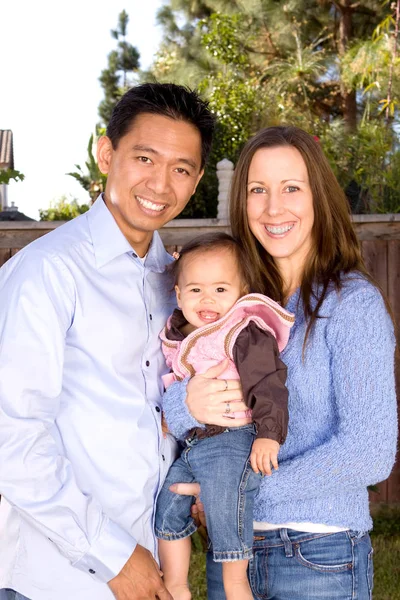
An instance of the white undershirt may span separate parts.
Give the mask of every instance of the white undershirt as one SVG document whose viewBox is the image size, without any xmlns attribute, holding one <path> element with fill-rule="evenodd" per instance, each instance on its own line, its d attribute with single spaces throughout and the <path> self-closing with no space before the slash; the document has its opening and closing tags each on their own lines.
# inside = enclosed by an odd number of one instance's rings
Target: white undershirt
<svg viewBox="0 0 400 600">
<path fill-rule="evenodd" d="M 314 523 L 310 522 L 289 522 L 282 524 L 273 524 L 266 522 L 261 522 L 253 521 L 253 527 L 254 531 L 270 531 L 284 528 L 309 533 L 336 533 L 349 530 L 346 528 L 335 526 L 330 526 L 323 524 Z"/>
</svg>

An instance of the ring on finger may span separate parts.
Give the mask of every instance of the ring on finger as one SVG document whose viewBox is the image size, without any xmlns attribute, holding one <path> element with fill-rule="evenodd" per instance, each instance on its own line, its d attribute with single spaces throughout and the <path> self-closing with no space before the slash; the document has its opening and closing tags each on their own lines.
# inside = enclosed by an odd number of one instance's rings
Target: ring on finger
<svg viewBox="0 0 400 600">
<path fill-rule="evenodd" d="M 231 411 L 230 403 L 228 403 L 230 402 L 226 403 L 225 414 L 229 414 Z"/>
<path fill-rule="evenodd" d="M 228 389 L 228 381 L 226 380 L 224 380 L 225 384 L 225 389 L 223 391 L 229 390 Z"/>
</svg>

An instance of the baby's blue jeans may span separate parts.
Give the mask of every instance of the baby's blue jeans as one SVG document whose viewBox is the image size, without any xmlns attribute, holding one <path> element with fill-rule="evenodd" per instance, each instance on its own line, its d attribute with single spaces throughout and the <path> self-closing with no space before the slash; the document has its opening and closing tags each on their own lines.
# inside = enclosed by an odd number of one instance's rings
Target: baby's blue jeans
<svg viewBox="0 0 400 600">
<path fill-rule="evenodd" d="M 166 540 L 175 540 L 190 536 L 197 528 L 190 514 L 194 500 L 192 496 L 180 496 L 170 491 L 168 487 L 177 482 L 198 482 L 201 487 L 201 498 L 205 510 L 208 533 L 211 542 L 214 561 L 221 562 L 249 559 L 253 556 L 253 513 L 254 499 L 261 480 L 261 475 L 254 472 L 250 466 L 249 457 L 256 432 L 254 423 L 236 428 L 227 428 L 223 433 L 199 440 L 196 436 L 186 440 L 185 447 L 180 456 L 172 465 L 158 499 L 155 528 L 157 537 Z"/>
</svg>

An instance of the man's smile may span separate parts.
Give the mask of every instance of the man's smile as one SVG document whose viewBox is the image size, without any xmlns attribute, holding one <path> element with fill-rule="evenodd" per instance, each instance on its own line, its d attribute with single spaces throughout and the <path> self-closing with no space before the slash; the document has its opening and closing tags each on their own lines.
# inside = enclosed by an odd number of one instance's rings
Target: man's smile
<svg viewBox="0 0 400 600">
<path fill-rule="evenodd" d="M 159 212 L 163 211 L 166 207 L 168 205 L 164 204 L 155 203 L 147 199 L 137 195 L 135 197 L 139 204 L 144 208 L 151 211 Z"/>
</svg>

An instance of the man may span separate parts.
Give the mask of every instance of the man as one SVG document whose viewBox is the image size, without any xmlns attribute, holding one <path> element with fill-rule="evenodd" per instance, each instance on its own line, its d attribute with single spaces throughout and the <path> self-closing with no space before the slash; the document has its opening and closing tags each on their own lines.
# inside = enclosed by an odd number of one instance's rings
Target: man
<svg viewBox="0 0 400 600">
<path fill-rule="evenodd" d="M 98 198 L 90 211 L 24 248 L 0 270 L 0 355 L 0 531 L 0 600 L 27 598 L 35 600 L 132 600 L 148 598 L 171 599 L 162 581 L 156 561 L 156 544 L 153 532 L 155 500 L 175 451 L 173 442 L 164 439 L 161 430 L 161 375 L 166 372 L 157 337 L 175 303 L 164 267 L 170 260 L 156 231 L 182 211 L 199 184 L 211 143 L 214 121 L 206 106 L 193 91 L 172 84 L 144 84 L 128 90 L 115 109 L 105 135 L 98 143 L 98 167 L 109 176 L 104 195 Z"/>
</svg>

